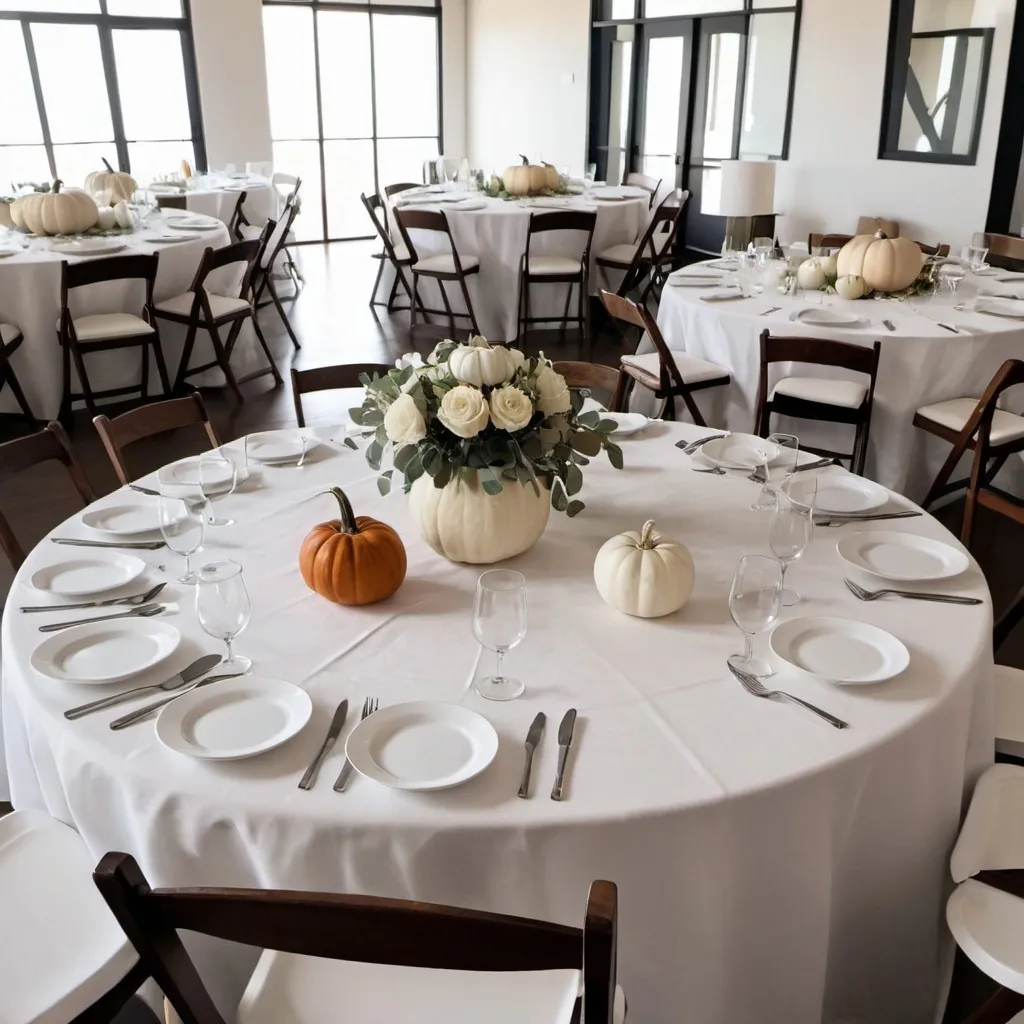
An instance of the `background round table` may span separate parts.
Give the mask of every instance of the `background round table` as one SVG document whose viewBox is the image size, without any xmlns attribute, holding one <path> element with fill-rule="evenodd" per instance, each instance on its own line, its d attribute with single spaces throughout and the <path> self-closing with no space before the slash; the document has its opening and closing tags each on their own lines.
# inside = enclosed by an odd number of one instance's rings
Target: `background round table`
<svg viewBox="0 0 1024 1024">
<path fill-rule="evenodd" d="M 231 885 L 343 891 L 448 903 L 579 924 L 590 880 L 608 877 L 620 886 L 619 969 L 636 1021 L 676 1024 L 681 1017 L 706 1024 L 803 1024 L 860 1020 L 930 1024 L 940 994 L 948 852 L 956 835 L 966 783 L 991 759 L 991 612 L 985 580 L 975 565 L 947 588 L 986 599 L 976 608 L 893 601 L 859 604 L 844 587 L 835 541 L 856 526 L 821 530 L 790 575 L 805 603 L 784 613 L 849 616 L 885 627 L 907 643 L 912 663 L 900 678 L 872 687 L 837 687 L 781 670 L 776 681 L 851 723 L 840 733 L 798 708 L 750 698 L 730 676 L 724 661 L 742 645 L 726 604 L 738 557 L 767 550 L 768 515 L 749 509 L 758 487 L 744 478 L 699 475 L 672 442 L 702 433 L 690 425 L 658 423 L 623 445 L 626 468 L 618 472 L 598 458 L 586 469 L 585 510 L 572 521 L 556 512 L 535 548 L 510 562 L 529 580 L 529 631 L 507 664 L 527 685 L 524 697 L 503 705 L 477 697 L 472 681 L 493 668 L 472 637 L 469 614 L 479 567 L 450 564 L 420 542 L 400 491 L 383 500 L 362 455 L 329 441 L 311 452 L 304 467 L 265 468 L 218 508 L 238 524 L 212 530 L 203 558 L 235 558 L 243 564 L 254 612 L 236 646 L 261 674 L 288 679 L 311 693 L 314 716 L 300 736 L 263 757 L 221 764 L 198 762 L 160 746 L 151 721 L 113 734 L 110 711 L 68 723 L 62 710 L 108 690 L 63 684 L 37 675 L 28 664 L 43 616 L 21 614 L 31 572 L 75 552 L 44 542 L 31 553 L 11 590 L 2 623 L 4 720 L 14 805 L 41 808 L 78 827 L 94 856 L 116 849 L 134 854 L 154 885 Z M 368 693 L 385 705 L 414 698 L 455 702 L 484 714 L 500 733 L 499 755 L 487 771 L 463 787 L 425 795 L 389 790 L 356 775 L 343 795 L 331 789 L 344 757 L 339 743 L 309 793 L 296 787 L 342 697 L 350 698 L 350 722 Z M 391 601 L 358 609 L 335 606 L 307 590 L 297 569 L 297 550 L 312 525 L 337 513 L 323 488 L 343 485 L 357 512 L 392 523 L 408 545 L 408 579 Z M 697 586 L 686 608 L 660 621 L 627 618 L 601 602 L 593 583 L 593 557 L 605 538 L 650 519 L 692 549 Z M 200 942 L 201 969 L 224 1013 L 229 1014 L 255 960 L 254 950 Z M 172 582 L 165 594 L 186 640 L 160 677 L 221 646 L 198 628 L 189 589 Z M 563 803 L 550 801 L 560 717 L 570 705 L 580 711 Z M 531 799 L 517 799 L 526 730 L 538 710 L 547 714 L 547 729 L 535 759 Z M 957 543 L 926 515 L 896 528 Z M 161 562 L 179 572 L 181 558 L 163 550 L 143 553 L 157 581 Z M 102 502 L 147 501 L 157 502 L 122 490 Z M 73 519 L 58 534 L 86 536 L 88 529 Z"/>
<path fill-rule="evenodd" d="M 650 194 L 639 188 L 615 190 L 630 197 L 620 201 L 604 201 L 594 198 L 501 200 L 470 192 L 463 202 L 411 205 L 412 209 L 444 210 L 459 256 L 473 255 L 480 259 L 480 272 L 467 278 L 469 293 L 481 332 L 491 340 L 513 340 L 517 337 L 520 260 L 525 251 L 531 213 L 539 215 L 556 210 L 596 210 L 597 217 L 591 249 L 590 290 L 594 295 L 603 284 L 594 263 L 598 254 L 612 246 L 637 241 L 648 224 Z M 548 315 L 560 319 L 564 310 L 567 284 L 533 285 L 531 289 L 531 316 Z M 536 237 L 530 248 L 535 255 L 567 255 L 579 258 L 583 237 L 577 232 L 556 232 Z M 413 243 L 421 257 L 447 251 L 447 242 L 439 233 L 411 232 Z M 429 308 L 444 309 L 436 284 L 423 278 L 420 285 L 421 298 Z M 458 312 L 466 309 L 458 284 L 445 284 L 453 308 Z M 381 285 L 380 295 L 386 296 L 392 277 Z M 575 314 L 577 292 L 574 286 L 571 314 Z M 411 287 L 411 273 L 404 271 Z M 405 192 L 394 198 L 399 202 Z M 467 320 L 457 324 L 466 327 Z"/>
<path fill-rule="evenodd" d="M 239 180 L 221 185 L 205 182 L 198 187 L 182 191 L 153 191 L 158 199 L 179 199 L 184 196 L 186 210 L 217 218 L 226 225 L 230 224 L 240 192 L 246 192 L 244 211 L 251 225 L 261 227 L 269 218 L 278 219 L 282 200 L 276 188 L 267 179 L 256 178 L 243 181 Z"/>
<path fill-rule="evenodd" d="M 754 430 L 760 369 L 760 333 L 767 328 L 774 335 L 829 338 L 867 346 L 882 341 L 865 475 L 916 500 L 921 500 L 949 452 L 949 444 L 912 426 L 914 411 L 923 406 L 963 396 L 979 397 L 1004 360 L 1019 357 L 1024 343 L 1024 322 L 955 309 L 949 297 L 903 301 L 844 300 L 835 295 L 825 297 L 823 308 L 854 313 L 868 322 L 859 327 L 814 326 L 792 321 L 793 314 L 809 307 L 805 298 L 766 291 L 757 297 L 719 302 L 702 301 L 709 289 L 671 286 L 671 279 L 661 299 L 657 322 L 670 348 L 728 367 L 732 380 L 730 387 L 705 390 L 695 398 L 709 424 L 738 431 Z M 772 417 L 772 429 L 786 430 L 787 421 L 805 443 L 846 451 L 853 450 L 853 427 Z M 863 376 L 831 368 L 777 364 L 768 383 L 791 374 L 864 380 Z M 997 288 L 989 278 L 969 278 L 957 292 L 957 305 L 977 297 L 977 288 Z M 961 332 L 957 335 L 939 326 L 937 321 L 948 322 Z M 891 320 L 896 332 L 889 332 L 881 321 Z M 763 315 L 772 306 L 781 307 L 777 312 Z"/>
</svg>

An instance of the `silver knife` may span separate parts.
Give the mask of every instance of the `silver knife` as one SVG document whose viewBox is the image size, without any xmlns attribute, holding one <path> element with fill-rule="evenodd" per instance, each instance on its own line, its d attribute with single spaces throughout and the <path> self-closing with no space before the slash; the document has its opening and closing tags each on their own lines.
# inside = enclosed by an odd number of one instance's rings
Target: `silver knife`
<svg viewBox="0 0 1024 1024">
<path fill-rule="evenodd" d="M 955 327 L 947 323 L 943 322 L 936 322 L 938 326 L 947 330 L 955 334 L 960 334 L 959 330 Z"/>
<path fill-rule="evenodd" d="M 128 485 L 131 490 L 151 496 L 160 496 L 160 492 L 154 489 L 133 483 Z"/>
<path fill-rule="evenodd" d="M 121 703 L 147 691 L 163 690 L 170 691 L 212 670 L 221 660 L 220 655 L 212 654 L 198 658 L 176 675 L 159 684 L 152 684 L 135 688 L 72 708 L 64 712 L 64 717 L 70 720 L 75 720 L 93 712 Z"/>
<path fill-rule="evenodd" d="M 882 321 L 885 328 L 891 332 L 895 332 L 896 328 L 890 320 L 886 319 Z"/>
<path fill-rule="evenodd" d="M 539 712 L 534 719 L 530 727 L 525 741 L 526 757 L 521 783 L 518 792 L 520 798 L 528 798 L 528 792 L 532 767 L 532 762 L 535 750 L 543 734 L 546 718 L 544 712 Z"/>
<path fill-rule="evenodd" d="M 141 550 L 155 550 L 165 547 L 165 541 L 125 542 L 117 542 L 99 541 L 71 538 L 60 538 L 50 537 L 52 543 L 64 545 L 88 547 L 130 549 Z"/>
<path fill-rule="evenodd" d="M 298 784 L 298 788 L 305 790 L 311 789 L 315 782 L 322 763 L 333 747 L 339 736 L 346 720 L 348 708 L 348 700 L 344 699 L 337 707 L 333 717 L 327 734 L 321 747 L 313 761 L 309 766 Z"/>
<path fill-rule="evenodd" d="M 862 515 L 815 513 L 815 522 L 823 521 L 850 523 L 909 518 L 923 515 L 922 511 L 910 510 L 898 512 Z"/>
<path fill-rule="evenodd" d="M 116 731 L 143 719 L 154 711 L 199 688 L 213 683 L 240 676 L 245 673 L 229 673 L 209 677 L 201 680 L 193 685 L 160 700 L 156 701 L 111 722 L 110 728 Z"/>
<path fill-rule="evenodd" d="M 551 793 L 551 799 L 557 801 L 562 800 L 562 790 L 564 775 L 569 748 L 572 742 L 577 713 L 576 709 L 572 708 L 565 713 L 560 724 L 558 733 L 559 751 L 555 781 Z"/>
</svg>

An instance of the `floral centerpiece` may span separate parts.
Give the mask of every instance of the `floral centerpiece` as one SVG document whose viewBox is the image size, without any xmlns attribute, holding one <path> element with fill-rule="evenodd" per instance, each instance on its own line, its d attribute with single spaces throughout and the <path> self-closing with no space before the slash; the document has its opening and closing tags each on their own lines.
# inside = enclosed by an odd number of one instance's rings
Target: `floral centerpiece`
<svg viewBox="0 0 1024 1024">
<path fill-rule="evenodd" d="M 435 550 L 453 560 L 477 563 L 495 562 L 529 549 L 543 533 L 551 506 L 574 517 L 585 505 L 574 497 L 583 487 L 582 467 L 603 449 L 614 467 L 622 468 L 622 450 L 608 438 L 616 424 L 596 411 L 582 412 L 584 394 L 571 390 L 543 354 L 536 358 L 476 336 L 467 343 L 439 342 L 425 363 L 418 355 L 405 356 L 386 376 L 361 379 L 367 389 L 362 407 L 350 411 L 353 421 L 376 432 L 365 453 L 369 466 L 379 470 L 386 447 L 393 446 L 392 468 L 383 471 L 377 483 L 382 494 L 389 492 L 394 474 L 400 474 L 423 538 Z"/>
</svg>

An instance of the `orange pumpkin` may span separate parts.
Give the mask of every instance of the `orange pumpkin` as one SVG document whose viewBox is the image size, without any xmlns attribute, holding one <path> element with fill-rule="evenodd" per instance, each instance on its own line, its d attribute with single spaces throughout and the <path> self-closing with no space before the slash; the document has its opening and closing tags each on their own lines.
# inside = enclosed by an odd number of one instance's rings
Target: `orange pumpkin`
<svg viewBox="0 0 1024 1024">
<path fill-rule="evenodd" d="M 348 499 L 339 487 L 332 487 L 329 492 L 338 500 L 341 518 L 316 525 L 304 540 L 299 555 L 299 565 L 304 581 L 313 591 L 334 602 L 345 605 L 366 605 L 383 600 L 395 593 L 405 578 L 407 565 L 405 548 L 398 534 L 388 525 L 367 516 L 356 517 Z"/>
</svg>

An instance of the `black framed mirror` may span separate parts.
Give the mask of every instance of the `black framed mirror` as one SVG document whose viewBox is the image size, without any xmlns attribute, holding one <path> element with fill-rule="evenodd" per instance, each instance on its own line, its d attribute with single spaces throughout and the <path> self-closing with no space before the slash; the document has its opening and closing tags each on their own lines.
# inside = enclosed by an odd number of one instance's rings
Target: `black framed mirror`
<svg viewBox="0 0 1024 1024">
<path fill-rule="evenodd" d="M 879 154 L 880 158 L 954 164 L 974 164 L 977 160 L 994 29 L 976 25 L 975 3 L 937 4 L 929 0 L 893 0 Z"/>
</svg>

